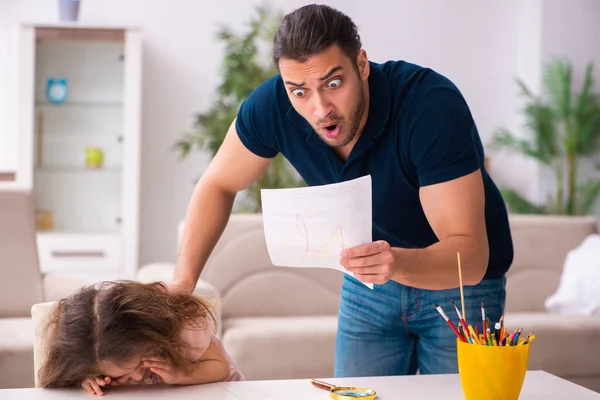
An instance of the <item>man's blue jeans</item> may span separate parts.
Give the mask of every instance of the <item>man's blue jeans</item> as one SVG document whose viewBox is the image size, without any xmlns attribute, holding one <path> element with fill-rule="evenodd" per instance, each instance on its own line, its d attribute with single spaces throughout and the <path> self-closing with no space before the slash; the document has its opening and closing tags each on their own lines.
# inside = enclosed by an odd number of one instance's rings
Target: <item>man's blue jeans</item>
<svg viewBox="0 0 600 400">
<path fill-rule="evenodd" d="M 375 285 L 373 291 L 350 276 L 346 275 L 343 282 L 336 340 L 334 373 L 336 377 L 407 375 L 416 373 L 427 374 L 457 373 L 456 344 L 457 336 L 435 308 L 438 303 L 458 329 L 458 317 L 450 300 L 454 300 L 461 311 L 460 289 L 436 291 L 417 289 L 391 281 L 383 285 Z M 484 303 L 486 314 L 494 325 L 504 312 L 506 279 L 483 280 L 477 286 L 464 286 L 466 322 L 474 327 L 478 324 L 481 334 L 482 324 L 481 303 Z"/>
</svg>

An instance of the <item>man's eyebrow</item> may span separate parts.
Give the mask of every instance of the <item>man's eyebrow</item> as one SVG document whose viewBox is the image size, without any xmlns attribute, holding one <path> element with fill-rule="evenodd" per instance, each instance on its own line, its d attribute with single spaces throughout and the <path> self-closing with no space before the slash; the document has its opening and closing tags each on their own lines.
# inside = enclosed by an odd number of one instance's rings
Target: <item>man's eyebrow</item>
<svg viewBox="0 0 600 400">
<path fill-rule="evenodd" d="M 327 79 L 332 76 L 332 75 L 338 71 L 342 70 L 344 68 L 340 65 L 334 67 L 327 73 L 323 76 L 318 79 L 322 81 L 323 81 Z"/>
<path fill-rule="evenodd" d="M 335 73 L 343 69 L 344 68 L 341 65 L 334 67 L 323 76 L 319 78 L 320 81 L 324 81 L 330 77 Z M 305 85 L 305 82 L 297 83 L 290 81 L 285 81 L 284 83 L 288 85 L 293 86 L 300 87 Z"/>
<path fill-rule="evenodd" d="M 288 85 L 293 86 L 299 87 L 304 86 L 305 83 L 304 82 L 300 83 L 296 83 L 289 81 L 285 81 L 284 83 Z"/>
</svg>

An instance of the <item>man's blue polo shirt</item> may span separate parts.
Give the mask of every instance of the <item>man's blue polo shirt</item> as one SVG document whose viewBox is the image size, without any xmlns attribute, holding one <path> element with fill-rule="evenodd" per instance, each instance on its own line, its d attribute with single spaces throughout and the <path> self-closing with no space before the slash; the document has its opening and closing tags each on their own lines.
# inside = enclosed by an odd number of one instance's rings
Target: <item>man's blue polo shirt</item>
<svg viewBox="0 0 600 400">
<path fill-rule="evenodd" d="M 237 132 L 244 145 L 256 155 L 269 158 L 282 153 L 298 171 L 309 186 L 341 182 L 370 174 L 372 181 L 372 240 L 386 240 L 392 247 L 424 248 L 438 241 L 425 216 L 419 198 L 419 187 L 451 180 L 481 169 L 485 188 L 485 214 L 490 252 L 488 271 L 484 277 L 489 279 L 502 277 L 512 263 L 513 249 L 506 208 L 498 189 L 484 168 L 484 151 L 477 129 L 464 98 L 451 81 L 432 70 L 402 61 L 392 61 L 381 64 L 371 62 L 369 81 L 370 100 L 369 115 L 365 127 L 346 162 L 342 162 L 332 149 L 321 140 L 307 121 L 293 109 L 280 76 L 272 77 L 256 88 L 240 108 L 236 123 Z"/>
</svg>

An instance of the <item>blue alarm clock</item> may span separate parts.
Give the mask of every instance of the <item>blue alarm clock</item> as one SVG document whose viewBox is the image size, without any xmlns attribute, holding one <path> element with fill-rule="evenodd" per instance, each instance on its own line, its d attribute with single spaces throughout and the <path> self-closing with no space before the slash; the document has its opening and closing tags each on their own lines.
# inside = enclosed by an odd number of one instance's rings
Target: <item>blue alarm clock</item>
<svg viewBox="0 0 600 400">
<path fill-rule="evenodd" d="M 54 104 L 58 104 L 62 103 L 66 100 L 68 92 L 67 83 L 67 79 L 63 78 L 59 78 L 57 79 L 53 78 L 49 78 L 47 81 L 46 94 L 48 101 Z"/>
</svg>

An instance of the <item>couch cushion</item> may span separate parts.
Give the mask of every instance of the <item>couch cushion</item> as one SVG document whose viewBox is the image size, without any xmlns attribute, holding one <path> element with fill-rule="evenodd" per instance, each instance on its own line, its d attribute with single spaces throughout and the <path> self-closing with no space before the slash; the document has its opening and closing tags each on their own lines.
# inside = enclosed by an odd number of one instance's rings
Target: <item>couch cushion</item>
<svg viewBox="0 0 600 400">
<path fill-rule="evenodd" d="M 222 296 L 223 317 L 250 317 L 333 315 L 337 313 L 343 273 L 337 270 L 324 268 L 300 268 L 275 266 L 271 263 L 266 244 L 261 215 L 234 214 L 230 218 L 229 223 L 206 264 L 200 277 L 215 286 Z"/>
<path fill-rule="evenodd" d="M 223 344 L 237 365 L 248 380 L 277 379 L 304 379 L 322 376 L 333 376 L 333 365 L 337 324 L 337 316 L 294 316 L 296 317 L 229 318 L 224 320 Z"/>
<path fill-rule="evenodd" d="M 519 327 L 524 327 L 523 333 L 524 337 L 531 332 L 535 333 L 535 339 L 531 344 L 530 356 L 528 369 L 543 370 L 567 379 L 574 376 L 588 376 L 593 373 L 597 375 L 600 370 L 600 358 L 597 351 L 590 351 L 600 340 L 600 318 L 577 316 L 561 316 L 545 313 L 506 313 L 505 318 L 505 327 L 511 331 Z"/>
<path fill-rule="evenodd" d="M 570 251 L 567 256 L 557 292 L 548 298 L 545 304 L 548 312 L 556 314 L 590 316 L 595 315 L 600 318 L 600 265 L 600 235 L 592 234 L 587 237 L 580 246 Z"/>
<path fill-rule="evenodd" d="M 507 275 L 507 290 L 506 306 L 507 312 L 516 312 L 545 311 L 545 302 L 548 297 L 557 291 L 567 253 L 581 244 L 585 238 L 596 231 L 596 222 L 593 216 L 576 217 L 572 216 L 510 214 L 511 233 L 514 246 L 514 261 Z"/>
<path fill-rule="evenodd" d="M 33 321 L 29 318 L 0 318 L 0 388 L 10 388 L 33 387 L 34 383 L 33 352 L 33 344 L 34 336 Z"/>
<path fill-rule="evenodd" d="M 32 305 L 43 300 L 41 276 L 38 260 L 36 237 L 35 214 L 33 200 L 30 192 L 26 190 L 0 190 L 0 277 L 0 316 L 5 318 L 28 317 Z"/>
</svg>

